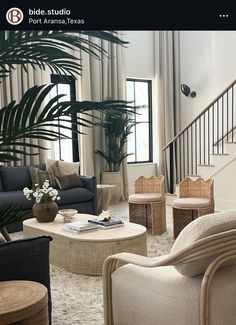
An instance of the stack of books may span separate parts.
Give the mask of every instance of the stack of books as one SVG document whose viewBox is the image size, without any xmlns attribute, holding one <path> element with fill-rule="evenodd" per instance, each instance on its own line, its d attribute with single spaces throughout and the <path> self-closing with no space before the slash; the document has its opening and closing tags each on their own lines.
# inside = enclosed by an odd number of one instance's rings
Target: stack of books
<svg viewBox="0 0 236 325">
<path fill-rule="evenodd" d="M 115 228 L 119 227 L 124 226 L 124 222 L 120 220 L 110 220 L 106 221 L 98 219 L 92 219 L 87 221 L 89 222 L 89 223 L 94 225 L 98 225 L 96 226 L 102 229 L 108 229 Z"/>
<path fill-rule="evenodd" d="M 78 222 L 66 223 L 63 228 L 66 231 L 78 234 L 81 233 L 93 230 L 97 230 L 98 228 L 96 224 L 93 224 L 86 221 L 80 221 Z"/>
</svg>

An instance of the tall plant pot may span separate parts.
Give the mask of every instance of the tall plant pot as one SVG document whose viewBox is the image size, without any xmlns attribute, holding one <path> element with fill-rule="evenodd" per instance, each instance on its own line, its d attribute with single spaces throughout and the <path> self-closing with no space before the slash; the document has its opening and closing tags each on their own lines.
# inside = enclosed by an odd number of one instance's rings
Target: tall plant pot
<svg viewBox="0 0 236 325">
<path fill-rule="evenodd" d="M 48 202 L 46 203 L 35 203 L 33 206 L 33 214 L 38 222 L 42 223 L 45 222 L 50 222 L 54 221 L 58 211 L 58 207 L 57 203 L 53 202 Z"/>
<path fill-rule="evenodd" d="M 124 199 L 123 188 L 123 179 L 120 171 L 116 172 L 102 172 L 101 175 L 101 183 L 103 184 L 116 185 L 116 187 L 113 192 L 110 203 L 117 203 Z"/>
</svg>

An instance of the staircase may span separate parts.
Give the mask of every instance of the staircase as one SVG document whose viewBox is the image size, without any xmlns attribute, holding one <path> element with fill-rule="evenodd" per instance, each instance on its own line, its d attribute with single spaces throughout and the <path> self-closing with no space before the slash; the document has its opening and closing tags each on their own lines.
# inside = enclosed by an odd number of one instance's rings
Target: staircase
<svg viewBox="0 0 236 325">
<path fill-rule="evenodd" d="M 215 190 L 216 208 L 220 210 L 232 208 L 236 208 L 236 113 L 235 109 L 236 105 L 235 91 L 236 79 L 218 96 L 190 123 L 169 142 L 163 149 L 166 153 L 168 172 L 169 192 L 174 194 L 176 185 L 187 176 L 195 178 L 200 176 L 206 179 L 212 177 L 215 181 Z"/>
</svg>

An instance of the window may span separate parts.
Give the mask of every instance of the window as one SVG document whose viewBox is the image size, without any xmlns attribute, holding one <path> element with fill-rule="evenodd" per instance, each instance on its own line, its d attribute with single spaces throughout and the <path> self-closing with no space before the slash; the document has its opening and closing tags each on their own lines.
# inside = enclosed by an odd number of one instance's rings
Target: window
<svg viewBox="0 0 236 325">
<path fill-rule="evenodd" d="M 61 138 L 56 142 L 55 147 L 55 158 L 60 160 L 71 161 L 79 161 L 79 155 L 78 136 L 76 132 L 77 130 L 77 125 L 72 123 L 76 121 L 76 114 L 71 117 L 62 117 L 69 121 L 62 121 L 61 122 L 59 118 L 59 124 L 66 126 L 71 127 L 71 123 L 72 125 L 72 130 L 73 131 L 58 127 L 58 131 L 70 137 L 70 139 L 65 139 Z M 57 84 L 53 89 L 55 93 L 52 95 L 54 96 L 62 94 L 65 95 L 60 100 L 64 101 L 69 100 L 73 100 L 76 98 L 75 89 L 75 80 L 73 77 L 69 76 L 51 75 L 51 82 Z"/>
<path fill-rule="evenodd" d="M 137 123 L 133 128 L 133 132 L 129 135 L 128 142 L 128 151 L 131 155 L 127 157 L 128 163 L 133 163 L 150 162 L 153 160 L 152 149 L 152 106 L 151 97 L 152 99 L 151 89 L 152 85 L 150 80 L 127 79 L 127 101 L 133 101 L 135 106 L 141 107 L 138 110 L 139 115 L 135 115 L 134 118 Z"/>
</svg>

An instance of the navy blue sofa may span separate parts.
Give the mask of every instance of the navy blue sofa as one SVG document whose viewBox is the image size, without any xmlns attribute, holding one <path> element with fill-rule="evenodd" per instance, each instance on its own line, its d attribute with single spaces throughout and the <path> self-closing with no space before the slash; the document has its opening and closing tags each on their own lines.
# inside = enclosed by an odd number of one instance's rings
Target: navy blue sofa
<svg viewBox="0 0 236 325">
<path fill-rule="evenodd" d="M 32 207 L 34 203 L 32 200 L 27 200 L 22 191 L 24 187 L 32 188 L 29 166 L 24 166 L 10 167 L 0 166 L 0 211 L 3 211 L 8 204 L 17 204 L 22 205 L 22 211 L 29 212 L 28 218 L 33 217 L 32 212 Z M 84 187 L 71 188 L 63 190 L 57 189 L 61 198 L 58 202 L 59 209 L 68 208 L 72 208 L 77 209 L 79 213 L 83 213 L 96 215 L 97 211 L 96 188 L 96 177 L 89 177 L 81 176 Z M 7 230 L 10 232 L 18 231 L 22 229 L 22 222 L 18 222 L 7 226 Z M 46 168 L 46 164 L 39 165 L 33 165 L 45 171 Z"/>
</svg>

